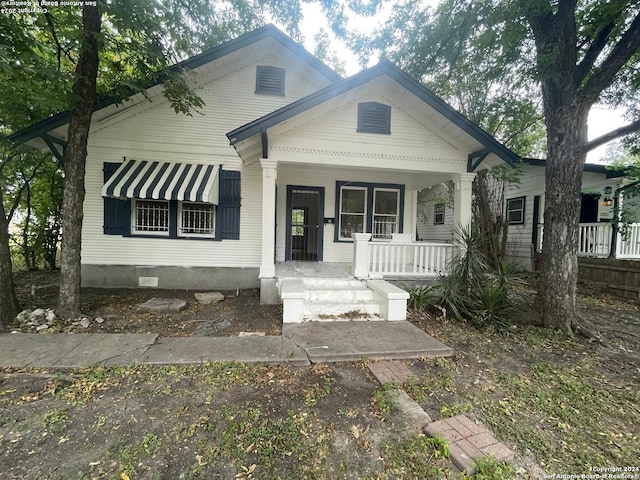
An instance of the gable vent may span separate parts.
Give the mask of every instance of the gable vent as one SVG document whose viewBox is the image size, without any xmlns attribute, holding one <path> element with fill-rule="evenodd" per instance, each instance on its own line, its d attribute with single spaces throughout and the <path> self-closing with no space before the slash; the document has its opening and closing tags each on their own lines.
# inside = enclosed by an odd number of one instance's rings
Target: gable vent
<svg viewBox="0 0 640 480">
<path fill-rule="evenodd" d="M 256 93 L 263 94 L 280 95 L 284 95 L 285 69 L 283 68 L 268 66 L 257 66 L 256 83 Z"/>
<path fill-rule="evenodd" d="M 377 102 L 367 102 L 358 104 L 358 122 L 357 131 L 364 133 L 373 133 L 390 134 L 390 121 L 391 107 Z"/>
</svg>

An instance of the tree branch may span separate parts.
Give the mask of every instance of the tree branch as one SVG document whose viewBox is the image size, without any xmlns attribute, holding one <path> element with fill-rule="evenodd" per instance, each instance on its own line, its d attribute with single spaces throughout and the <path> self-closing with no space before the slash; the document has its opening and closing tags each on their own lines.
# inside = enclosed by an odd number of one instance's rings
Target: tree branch
<svg viewBox="0 0 640 480">
<path fill-rule="evenodd" d="M 585 153 L 598 147 L 610 141 L 625 135 L 636 132 L 640 130 L 640 119 L 639 119 L 629 124 L 609 132 L 595 139 L 590 141 L 583 145 L 582 150 Z"/>
<path fill-rule="evenodd" d="M 606 45 L 608 39 L 615 25 L 614 23 L 609 23 L 602 28 L 587 50 L 582 60 L 578 65 L 576 71 L 576 81 L 578 85 L 582 83 L 588 73 L 593 66 L 598 57 Z"/>
<path fill-rule="evenodd" d="M 48 26 L 51 32 L 54 41 L 56 45 L 57 55 L 57 65 L 58 71 L 61 71 L 61 54 L 63 54 L 73 63 L 73 59 L 70 55 L 69 50 L 65 50 L 62 46 L 58 38 L 55 27 L 53 22 L 53 18 L 50 13 L 46 12 L 44 15 Z"/>
<path fill-rule="evenodd" d="M 640 48 L 640 12 L 639 12 L 612 51 L 595 73 L 589 79 L 582 90 L 582 101 L 590 105 L 596 101 L 601 92 L 611 84 L 619 71 Z"/>
</svg>

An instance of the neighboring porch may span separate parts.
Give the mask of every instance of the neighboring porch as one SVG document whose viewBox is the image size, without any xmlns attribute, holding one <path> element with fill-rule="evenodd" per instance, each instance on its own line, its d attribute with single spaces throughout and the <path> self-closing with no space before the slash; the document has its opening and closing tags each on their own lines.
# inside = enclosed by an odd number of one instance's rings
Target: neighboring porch
<svg viewBox="0 0 640 480">
<path fill-rule="evenodd" d="M 618 232 L 614 232 L 613 225 L 608 222 L 600 222 L 596 223 L 580 223 L 579 228 L 579 235 L 578 256 L 602 258 L 612 257 L 617 259 L 640 260 L 640 223 L 630 224 L 624 234 Z M 538 224 L 537 229 L 538 233 L 535 247 L 537 253 L 541 253 L 543 244 L 544 224 Z"/>
</svg>

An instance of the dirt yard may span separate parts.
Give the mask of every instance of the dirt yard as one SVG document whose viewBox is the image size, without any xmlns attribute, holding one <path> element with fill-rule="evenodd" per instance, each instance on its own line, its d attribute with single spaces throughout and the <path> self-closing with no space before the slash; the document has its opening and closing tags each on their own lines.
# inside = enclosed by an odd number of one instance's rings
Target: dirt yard
<svg viewBox="0 0 640 480">
<path fill-rule="evenodd" d="M 370 376 L 365 361 L 306 367 L 221 364 L 181 367 L 139 367 L 64 371 L 30 370 L 26 371 L 4 370 L 0 376 L 0 479 L 132 479 L 299 479 L 402 479 L 461 478 L 442 457 L 447 450 L 407 426 L 381 388 Z M 463 413 L 487 426 L 517 454 L 513 470 L 495 466 L 481 479 L 540 479 L 549 474 L 590 475 L 598 468 L 627 468 L 632 476 L 640 466 L 640 305 L 599 294 L 598 290 L 582 287 L 579 300 L 582 314 L 599 327 L 602 343 L 580 339 L 569 340 L 556 333 L 533 327 L 516 327 L 507 335 L 478 330 L 467 324 L 420 312 L 411 312 L 410 321 L 455 349 L 454 358 L 405 361 L 415 376 L 402 386 L 434 420 Z M 131 307 L 159 291 L 87 291 L 82 305 L 87 315 L 124 315 L 117 323 L 119 331 L 155 331 L 168 335 L 198 335 L 196 327 L 181 328 L 179 324 L 193 320 L 230 320 L 232 327 L 208 334 L 231 335 L 234 322 L 243 322 L 241 329 L 261 328 L 269 334 L 269 323 L 279 329 L 279 309 L 261 310 L 254 293 L 232 294 L 216 306 L 192 305 L 174 318 L 148 318 L 131 312 Z M 24 302 L 26 307 L 54 305 L 55 289 L 39 295 L 39 305 Z M 33 279 L 19 279 L 21 301 L 29 296 Z M 258 312 L 270 312 L 272 320 L 263 324 L 249 320 Z"/>
<path fill-rule="evenodd" d="M 280 305 L 259 305 L 259 290 L 226 291 L 224 301 L 207 305 L 198 303 L 194 296 L 195 291 L 146 289 L 111 289 L 83 288 L 82 293 L 82 313 L 90 320 L 89 327 L 58 321 L 44 332 L 57 333 L 157 333 L 164 336 L 236 336 L 242 331 L 261 332 L 267 335 L 281 335 L 282 309 Z M 16 275 L 16 290 L 23 309 L 56 308 L 59 272 L 24 272 Z M 185 299 L 188 307 L 178 314 L 138 312 L 136 307 L 153 297 Z M 36 327 L 16 323 L 12 327 L 13 331 L 34 332 Z M 96 317 L 102 319 L 101 323 L 95 322 Z"/>
</svg>

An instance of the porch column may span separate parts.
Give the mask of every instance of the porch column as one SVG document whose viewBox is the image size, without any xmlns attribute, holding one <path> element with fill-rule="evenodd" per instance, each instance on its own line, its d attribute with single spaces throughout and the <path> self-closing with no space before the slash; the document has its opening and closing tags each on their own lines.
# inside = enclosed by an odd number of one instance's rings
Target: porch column
<svg viewBox="0 0 640 480">
<path fill-rule="evenodd" d="M 461 173 L 453 175 L 452 179 L 454 183 L 454 220 L 455 224 L 465 228 L 471 223 L 472 213 L 472 183 L 475 177 L 475 173 Z"/>
<path fill-rule="evenodd" d="M 259 274 L 260 279 L 275 278 L 275 218 L 276 196 L 277 160 L 265 159 L 259 159 L 262 167 L 262 240 L 261 263 Z"/>
</svg>

